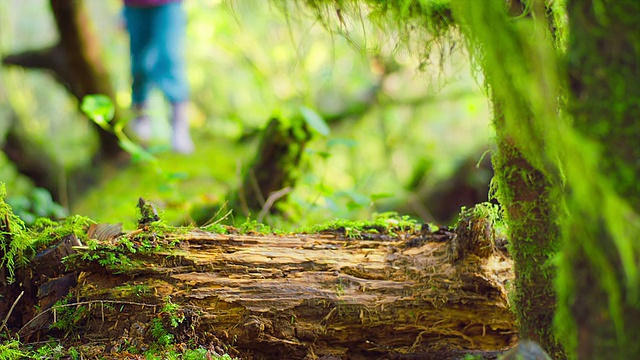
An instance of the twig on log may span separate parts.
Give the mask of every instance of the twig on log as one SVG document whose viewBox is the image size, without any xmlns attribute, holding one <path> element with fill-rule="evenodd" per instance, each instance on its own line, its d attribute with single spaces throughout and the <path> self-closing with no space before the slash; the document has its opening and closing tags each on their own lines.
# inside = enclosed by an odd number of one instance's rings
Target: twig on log
<svg viewBox="0 0 640 360">
<path fill-rule="evenodd" d="M 277 200 L 281 199 L 292 191 L 292 187 L 287 187 L 271 193 L 268 197 L 263 206 L 256 220 L 261 223 L 266 215 L 268 214 L 271 208 Z"/>
<path fill-rule="evenodd" d="M 24 294 L 24 291 L 22 291 L 13 303 L 6 316 L 3 321 L 2 326 L 0 326 L 0 330 L 2 329 L 6 329 L 8 334 L 9 333 L 9 329 L 6 326 L 6 324 L 12 313 L 15 307 Z"/>
</svg>

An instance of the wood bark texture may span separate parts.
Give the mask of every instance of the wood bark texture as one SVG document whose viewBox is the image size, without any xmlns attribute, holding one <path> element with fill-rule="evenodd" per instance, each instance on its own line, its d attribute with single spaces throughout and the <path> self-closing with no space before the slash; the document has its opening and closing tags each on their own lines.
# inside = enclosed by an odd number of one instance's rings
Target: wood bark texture
<svg viewBox="0 0 640 360">
<path fill-rule="evenodd" d="M 348 229 L 313 234 L 271 235 L 225 235 L 196 230 L 161 235 L 146 227 L 128 234 L 104 236 L 99 249 L 75 245 L 76 257 L 66 262 L 67 271 L 51 281 L 76 273 L 77 285 L 71 289 L 67 306 L 42 311 L 18 325 L 20 337 L 31 341 L 57 334 L 51 323 L 60 320 L 64 309 L 75 309 L 76 319 L 71 330 L 83 344 L 98 344 L 97 353 L 122 353 L 133 344 L 141 350 L 154 341 L 151 323 L 160 318 L 176 342 L 195 342 L 247 359 L 445 359 L 479 351 L 506 349 L 516 341 L 514 317 L 507 305 L 505 283 L 512 279 L 511 262 L 495 247 L 488 223 L 470 220 L 455 230 L 421 231 L 413 230 L 392 234 L 358 233 L 359 239 L 354 239 Z M 147 241 L 162 241 L 176 244 L 172 251 L 137 252 L 128 255 L 131 265 L 117 268 L 101 265 L 99 259 L 90 256 L 108 248 L 117 248 L 124 238 L 135 246 L 143 237 Z M 162 309 L 168 302 L 179 306 L 172 314 Z M 65 279 L 59 289 L 74 283 L 73 279 Z M 170 317 L 182 320 L 170 326 Z"/>
</svg>

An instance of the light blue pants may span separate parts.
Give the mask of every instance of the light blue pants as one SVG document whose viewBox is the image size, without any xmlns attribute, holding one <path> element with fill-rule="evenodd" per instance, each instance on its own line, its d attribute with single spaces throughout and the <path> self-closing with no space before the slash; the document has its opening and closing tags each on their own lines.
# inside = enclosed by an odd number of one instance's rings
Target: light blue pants
<svg viewBox="0 0 640 360">
<path fill-rule="evenodd" d="M 184 54 L 184 48 L 186 17 L 181 2 L 172 2 L 167 4 L 153 7 L 125 7 L 124 15 L 130 38 L 131 72 L 132 80 L 132 102 L 134 106 L 144 104 L 147 100 L 152 86 L 158 86 L 171 103 L 180 103 L 189 99 L 189 87 L 186 77 Z"/>
</svg>

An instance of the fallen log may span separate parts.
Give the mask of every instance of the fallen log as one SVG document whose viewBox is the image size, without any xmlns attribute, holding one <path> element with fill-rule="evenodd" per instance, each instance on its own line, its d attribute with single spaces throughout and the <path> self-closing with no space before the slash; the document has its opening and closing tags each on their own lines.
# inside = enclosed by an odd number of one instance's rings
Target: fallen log
<svg viewBox="0 0 640 360">
<path fill-rule="evenodd" d="M 141 229 L 123 235 L 119 227 L 105 227 L 108 231 L 92 229 L 91 236 L 101 235 L 82 246 L 74 246 L 75 253 L 65 257 L 66 277 L 75 276 L 76 286 L 56 304 L 22 320 L 17 331 L 21 338 L 32 342 L 50 335 L 83 348 L 85 357 L 101 354 L 126 357 L 141 353 L 158 344 L 199 344 L 218 354 L 226 353 L 246 359 L 454 359 L 470 353 L 508 349 L 516 340 L 514 318 L 508 307 L 505 285 L 512 277 L 512 263 L 496 248 L 489 222 L 471 217 L 462 222 L 455 231 L 406 228 L 356 230 L 340 227 L 312 234 L 267 235 L 206 232 L 200 229 L 171 229 L 152 223 L 141 224 Z"/>
</svg>

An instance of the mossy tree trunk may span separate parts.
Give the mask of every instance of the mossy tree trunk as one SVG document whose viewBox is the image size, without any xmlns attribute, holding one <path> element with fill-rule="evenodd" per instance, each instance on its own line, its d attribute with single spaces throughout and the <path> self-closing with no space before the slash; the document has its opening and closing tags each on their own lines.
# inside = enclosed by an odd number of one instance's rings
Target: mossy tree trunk
<svg viewBox="0 0 640 360">
<path fill-rule="evenodd" d="M 527 160 L 515 144 L 513 138 L 504 133 L 504 119 L 500 111 L 496 109 L 494 122 L 497 132 L 498 151 L 492 159 L 498 184 L 499 200 L 505 211 L 509 235 L 509 250 L 514 260 L 514 271 L 515 275 L 513 291 L 511 296 L 517 316 L 520 338 L 536 340 L 551 354 L 562 358 L 563 349 L 557 344 L 553 330 L 553 321 L 556 304 L 553 279 L 554 273 L 552 266 L 548 265 L 549 254 L 557 251 L 559 240 L 559 231 L 556 221 L 557 214 L 549 196 L 550 179 Z"/>
<path fill-rule="evenodd" d="M 567 356 L 556 338 L 553 325 L 556 306 L 554 287 L 554 267 L 549 263 L 560 247 L 560 232 L 558 221 L 560 197 L 557 165 L 545 161 L 544 157 L 548 144 L 538 117 L 550 114 L 557 117 L 557 107 L 554 87 L 544 88 L 548 79 L 538 66 L 542 66 L 541 57 L 553 62 L 555 52 L 545 16 L 536 17 L 524 12 L 525 6 L 515 6 L 519 1 L 508 2 L 509 8 L 502 2 L 453 1 L 452 6 L 474 57 L 482 68 L 492 104 L 498 151 L 493 158 L 497 196 L 504 210 L 509 233 L 510 252 L 514 259 L 515 276 L 512 297 L 512 303 L 517 314 L 520 337 L 536 340 L 557 360 Z M 528 11 L 545 14 L 545 9 L 539 4 Z"/>
<path fill-rule="evenodd" d="M 567 303 L 576 322 L 578 357 L 586 359 L 625 358 L 640 358 L 640 298 L 638 290 L 640 259 L 638 217 L 640 210 L 640 147 L 638 143 L 640 136 L 640 2 L 633 0 L 615 1 L 600 7 L 596 1 L 575 0 L 567 2 L 571 33 L 568 52 L 571 95 L 570 110 L 574 117 L 576 129 L 588 140 L 602 144 L 598 171 L 603 174 L 611 191 L 630 205 L 629 218 L 617 220 L 623 228 L 615 229 L 607 226 L 610 215 L 607 194 L 593 193 L 587 205 L 576 189 L 569 197 L 568 206 L 573 215 L 569 221 L 565 249 L 566 261 L 570 264 L 567 277 L 573 280 L 573 299 Z M 625 235 L 617 236 L 620 230 Z"/>
<path fill-rule="evenodd" d="M 273 211 L 275 202 L 286 198 L 295 182 L 299 164 L 306 144 L 311 139 L 311 134 L 303 122 L 287 126 L 279 118 L 272 118 L 263 133 L 255 160 L 244 176 L 243 183 L 239 193 L 239 202 L 245 215 L 258 212 L 262 213 L 258 217 L 260 222 L 266 213 Z"/>
</svg>

